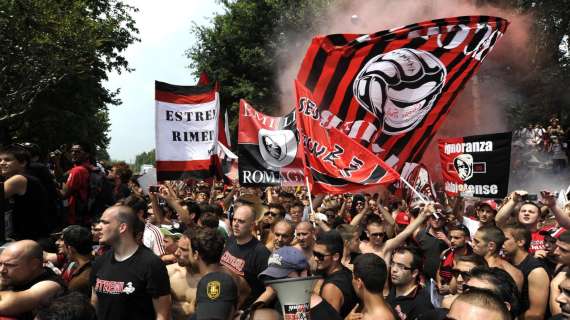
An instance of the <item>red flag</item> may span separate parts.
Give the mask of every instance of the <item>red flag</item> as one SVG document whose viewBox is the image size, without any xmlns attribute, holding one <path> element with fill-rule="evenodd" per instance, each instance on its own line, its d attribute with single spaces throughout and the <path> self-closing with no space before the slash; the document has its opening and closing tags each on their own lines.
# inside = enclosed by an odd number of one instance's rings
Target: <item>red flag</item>
<svg viewBox="0 0 570 320">
<path fill-rule="evenodd" d="M 400 179 L 398 173 L 371 152 L 335 128 L 327 128 L 321 118 L 318 106 L 314 101 L 309 90 L 296 81 L 297 106 L 296 110 L 297 126 L 301 140 L 300 145 L 303 151 L 305 164 L 305 174 L 309 179 L 312 193 L 341 193 L 361 190 L 364 186 L 388 184 Z"/>
<path fill-rule="evenodd" d="M 311 92 L 315 102 L 320 108 L 323 121 L 345 132 L 349 137 L 357 140 L 399 170 L 405 162 L 419 162 L 425 149 L 450 110 L 452 103 L 469 78 L 474 74 L 483 60 L 506 30 L 509 21 L 496 17 L 478 16 L 468 16 L 427 21 L 367 35 L 353 34 L 338 34 L 315 37 L 310 45 L 296 79 Z"/>
</svg>

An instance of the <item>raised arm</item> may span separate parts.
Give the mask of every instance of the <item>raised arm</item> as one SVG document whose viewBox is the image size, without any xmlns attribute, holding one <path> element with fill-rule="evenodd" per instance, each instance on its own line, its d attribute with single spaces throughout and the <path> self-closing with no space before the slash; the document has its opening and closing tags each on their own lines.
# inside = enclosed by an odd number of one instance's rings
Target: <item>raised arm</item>
<svg viewBox="0 0 570 320">
<path fill-rule="evenodd" d="M 499 209 L 495 217 L 495 222 L 498 227 L 502 227 L 506 224 L 512 213 L 516 205 L 521 199 L 521 195 L 523 195 L 526 191 L 514 191 L 509 195 L 508 199 L 504 205 Z"/>
<path fill-rule="evenodd" d="M 553 213 L 559 225 L 567 229 L 570 229 L 570 217 L 566 214 L 557 206 L 556 201 L 556 200 L 553 194 L 549 193 L 543 193 L 542 196 L 542 200 L 541 202 L 549 208 Z"/>
<path fill-rule="evenodd" d="M 393 238 L 388 240 L 385 245 L 384 252 L 390 252 L 403 244 L 407 238 L 413 235 L 415 230 L 421 226 L 426 220 L 428 216 L 429 216 L 435 212 L 434 206 L 431 202 L 430 204 L 426 205 L 420 214 L 400 233 Z"/>
</svg>

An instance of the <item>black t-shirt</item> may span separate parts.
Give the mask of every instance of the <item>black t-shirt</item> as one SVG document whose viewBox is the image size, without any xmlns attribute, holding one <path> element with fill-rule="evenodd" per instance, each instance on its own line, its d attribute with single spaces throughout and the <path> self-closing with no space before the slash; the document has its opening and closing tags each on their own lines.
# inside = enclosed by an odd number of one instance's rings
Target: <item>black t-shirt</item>
<svg viewBox="0 0 570 320">
<path fill-rule="evenodd" d="M 336 320 L 340 320 L 344 319 L 339 314 L 327 301 L 323 299 L 319 304 L 310 309 L 310 313 L 311 319 L 317 319 Z"/>
<path fill-rule="evenodd" d="M 130 258 L 120 262 L 114 259 L 114 250 L 110 250 L 100 257 L 93 263 L 90 281 L 92 287 L 97 295 L 97 315 L 99 320 L 110 319 L 156 319 L 156 314 L 151 299 L 170 294 L 170 284 L 166 267 L 159 257 L 142 245 L 137 250 Z"/>
<path fill-rule="evenodd" d="M 37 240 L 49 234 L 49 230 L 46 227 L 48 222 L 50 206 L 48 202 L 47 192 L 40 181 L 37 178 L 27 174 L 22 174 L 27 180 L 27 185 L 25 195 L 13 195 L 14 203 L 12 223 L 13 233 L 11 237 L 16 240 L 30 239 Z"/>
<path fill-rule="evenodd" d="M 538 268 L 542 268 L 546 270 L 543 265 L 539 260 L 528 254 L 526 258 L 518 265 L 515 266 L 520 269 L 524 277 L 524 281 L 521 293 L 521 313 L 524 313 L 530 307 L 529 294 L 528 282 L 528 278 L 530 274 L 533 270 Z"/>
<path fill-rule="evenodd" d="M 435 279 L 438 267 L 439 267 L 441 254 L 444 250 L 448 248 L 447 244 L 442 240 L 436 238 L 430 234 L 429 234 L 427 229 L 421 229 L 418 233 L 415 239 L 422 254 L 424 258 L 423 272 L 427 279 Z"/>
<path fill-rule="evenodd" d="M 258 275 L 267 268 L 267 265 L 270 254 L 269 250 L 258 240 L 254 238 L 246 244 L 239 245 L 234 237 L 230 237 L 226 243 L 226 247 L 220 261 L 222 265 L 226 267 L 234 273 L 245 278 L 246 281 L 251 288 L 251 295 L 245 300 L 243 308 L 247 308 L 252 303 L 265 291 L 265 287 L 264 282 L 258 279 Z"/>
<path fill-rule="evenodd" d="M 321 288 L 321 292 L 325 285 L 329 283 L 333 284 L 340 289 L 343 294 L 344 300 L 340 310 L 340 314 L 343 318 L 347 316 L 351 311 L 355 305 L 357 301 L 357 297 L 352 284 L 352 272 L 346 267 L 342 266 L 340 270 L 333 273 L 327 276 L 324 280 L 323 284 Z"/>
<path fill-rule="evenodd" d="M 392 307 L 401 320 L 410 319 L 414 319 L 426 312 L 435 309 L 431 303 L 429 292 L 422 287 L 418 285 L 414 291 L 410 295 L 396 297 L 396 289 L 392 287 L 386 300 L 388 304 Z"/>
</svg>

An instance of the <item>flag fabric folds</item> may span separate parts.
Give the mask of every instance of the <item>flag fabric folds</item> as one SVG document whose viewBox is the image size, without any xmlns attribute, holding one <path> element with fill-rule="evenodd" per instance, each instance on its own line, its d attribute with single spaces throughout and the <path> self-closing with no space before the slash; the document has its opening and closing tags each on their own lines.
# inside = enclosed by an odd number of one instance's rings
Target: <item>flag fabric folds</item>
<svg viewBox="0 0 570 320">
<path fill-rule="evenodd" d="M 432 20 L 366 35 L 356 34 L 335 34 L 313 38 L 296 78 L 312 95 L 321 112 L 321 121 L 344 132 L 347 136 L 358 141 L 399 171 L 406 162 L 419 162 L 430 141 L 449 112 L 455 98 L 505 31 L 509 23 L 502 18 L 485 16 L 466 16 Z"/>
<path fill-rule="evenodd" d="M 438 140 L 441 162 L 443 179 L 445 184 L 445 193 L 451 196 L 459 194 L 485 198 L 502 198 L 507 195 L 510 169 L 510 160 L 512 132 L 442 139 Z"/>
<path fill-rule="evenodd" d="M 297 125 L 301 142 L 300 145 L 305 163 L 305 174 L 308 178 L 312 193 L 331 193 L 335 194 L 362 190 L 363 186 L 389 184 L 399 179 L 399 174 L 378 157 L 342 132 L 333 127 L 328 127 L 322 121 L 319 106 L 315 103 L 309 90 L 296 81 L 297 109 Z"/>
<path fill-rule="evenodd" d="M 437 201 L 437 195 L 428 169 L 423 163 L 406 163 L 401 172 L 401 177 L 407 181 L 414 188 L 416 192 L 422 195 L 423 199 L 419 198 L 415 192 L 402 182 L 398 182 L 398 193 L 407 203 L 409 205 L 422 200 Z"/>
<path fill-rule="evenodd" d="M 299 141 L 296 128 L 294 111 L 282 117 L 274 117 L 266 115 L 254 109 L 249 103 L 242 99 L 240 101 L 238 141 L 239 169 L 239 181 L 241 186 L 267 186 L 271 185 L 292 186 L 304 185 L 303 164 L 298 148 Z"/>
<path fill-rule="evenodd" d="M 155 115 L 156 139 L 156 164 L 158 181 L 171 180 L 179 180 L 192 178 L 197 179 L 205 179 L 213 176 L 218 163 L 217 156 L 218 135 L 219 97 L 214 86 L 181 86 L 155 81 L 155 98 L 156 102 Z"/>
</svg>

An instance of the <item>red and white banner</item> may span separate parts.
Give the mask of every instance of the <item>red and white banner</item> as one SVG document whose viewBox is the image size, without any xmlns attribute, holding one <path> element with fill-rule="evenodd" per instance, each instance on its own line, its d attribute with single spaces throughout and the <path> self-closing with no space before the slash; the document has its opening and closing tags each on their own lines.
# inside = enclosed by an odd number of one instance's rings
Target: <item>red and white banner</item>
<svg viewBox="0 0 570 320">
<path fill-rule="evenodd" d="M 219 103 L 218 94 L 213 86 L 181 86 L 155 81 L 155 98 L 156 102 L 155 117 L 156 139 L 156 164 L 158 181 L 171 180 L 179 180 L 191 178 L 198 179 L 205 179 L 213 176 L 217 162 Z"/>
<path fill-rule="evenodd" d="M 305 167 L 305 172 L 311 186 L 311 190 L 314 194 L 325 193 L 331 193 L 335 194 L 362 190 L 363 186 L 386 185 L 399 180 L 399 174 L 374 154 L 339 130 L 324 123 L 318 106 L 314 101 L 309 90 L 296 80 L 297 106 L 296 110 L 297 114 L 296 119 L 304 155 Z"/>
</svg>

